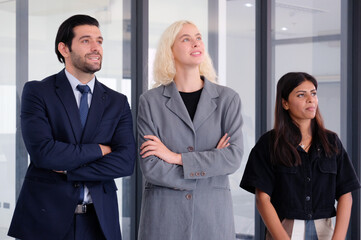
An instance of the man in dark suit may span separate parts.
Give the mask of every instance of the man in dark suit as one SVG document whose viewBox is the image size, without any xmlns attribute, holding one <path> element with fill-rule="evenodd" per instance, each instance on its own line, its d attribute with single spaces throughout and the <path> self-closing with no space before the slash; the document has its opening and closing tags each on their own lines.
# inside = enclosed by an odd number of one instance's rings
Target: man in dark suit
<svg viewBox="0 0 361 240">
<path fill-rule="evenodd" d="M 97 19 L 84 15 L 75 15 L 63 22 L 58 31 L 56 39 L 56 51 L 59 61 L 65 63 L 65 68 L 57 74 L 48 77 L 41 81 L 32 81 L 25 84 L 22 97 L 21 116 L 21 124 L 24 141 L 30 156 L 30 164 L 27 171 L 8 234 L 19 239 L 35 239 L 39 240 L 72 239 L 101 239 L 116 240 L 121 239 L 117 198 L 114 178 L 132 175 L 136 153 L 133 133 L 131 112 L 126 97 L 98 82 L 94 73 L 101 69 L 103 40 Z"/>
</svg>

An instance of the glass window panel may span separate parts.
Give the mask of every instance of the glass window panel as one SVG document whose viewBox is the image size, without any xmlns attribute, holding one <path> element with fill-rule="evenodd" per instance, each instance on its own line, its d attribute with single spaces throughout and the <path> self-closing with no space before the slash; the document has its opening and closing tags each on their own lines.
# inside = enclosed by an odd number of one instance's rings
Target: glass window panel
<svg viewBox="0 0 361 240">
<path fill-rule="evenodd" d="M 318 93 L 319 101 L 319 106 L 324 119 L 326 128 L 336 132 L 341 136 L 341 113 L 340 104 L 341 100 L 340 96 L 341 90 L 340 78 L 341 70 L 341 0 L 335 0 L 328 1 L 296 0 L 289 0 L 287 1 L 275 1 L 273 6 L 275 23 L 273 44 L 274 48 L 274 57 L 275 63 L 273 85 L 275 87 L 279 78 L 286 73 L 292 71 L 301 71 L 309 73 L 316 77 L 319 83 Z M 273 104 L 275 99 L 275 90 L 272 97 Z"/>
<path fill-rule="evenodd" d="M 242 101 L 242 115 L 244 122 L 243 128 L 244 144 L 244 154 L 240 168 L 237 172 L 230 176 L 231 186 L 231 190 L 233 197 L 235 224 L 237 239 L 252 239 L 254 236 L 254 214 L 255 210 L 254 201 L 254 195 L 242 190 L 239 186 L 247 161 L 250 151 L 255 143 L 255 73 L 255 1 L 243 0 L 227 1 L 226 4 L 226 64 L 223 65 L 226 67 L 226 80 L 225 85 L 233 89 L 239 93 Z"/>
<path fill-rule="evenodd" d="M 276 39 L 287 39 L 298 38 L 333 35 L 336 34 L 340 34 L 341 18 L 341 0 L 320 0 L 316 1 L 310 0 L 284 0 L 286 1 L 274 0 L 275 16 L 275 26 L 274 33 Z"/>
<path fill-rule="evenodd" d="M 0 4 L 0 20 L 1 24 L 0 39 L 0 55 L 2 56 L 0 60 L 0 106 L 2 113 L 0 123 L 0 239 L 12 239 L 6 235 L 11 220 L 15 205 L 15 188 L 15 169 L 16 157 L 15 159 L 16 147 L 16 74 L 15 66 L 16 50 L 16 13 L 15 1 L 7 1 Z"/>
<path fill-rule="evenodd" d="M 130 54 L 123 57 L 124 52 L 123 47 L 127 47 L 126 51 L 129 53 L 130 49 L 130 0 L 119 1 L 103 0 L 86 0 L 76 1 L 68 0 L 58 1 L 36 0 L 29 0 L 29 80 L 40 80 L 48 76 L 60 71 L 65 67 L 57 59 L 55 52 L 55 39 L 58 28 L 63 21 L 74 14 L 86 14 L 94 17 L 100 22 L 100 29 L 104 39 L 103 46 L 103 58 L 102 69 L 96 75 L 98 80 L 113 89 L 126 95 L 130 104 L 131 94 L 130 63 Z M 116 179 L 121 228 L 124 239 L 130 239 L 130 232 L 131 224 L 129 212 L 125 213 L 122 209 L 129 209 L 129 206 L 123 206 L 123 204 L 127 205 L 130 201 L 125 199 L 129 194 L 124 193 L 123 185 L 124 181 L 121 177 L 120 179 Z"/>
</svg>

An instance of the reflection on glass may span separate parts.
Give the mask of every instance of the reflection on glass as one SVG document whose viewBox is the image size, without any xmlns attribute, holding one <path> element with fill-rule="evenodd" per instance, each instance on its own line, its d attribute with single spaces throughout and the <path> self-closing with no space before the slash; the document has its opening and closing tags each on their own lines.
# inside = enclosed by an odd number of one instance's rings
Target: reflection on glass
<svg viewBox="0 0 361 240">
<path fill-rule="evenodd" d="M 341 26 L 340 17 L 341 1 L 337 0 L 325 1 L 301 0 L 292 0 L 280 1 L 276 0 L 274 4 L 275 12 L 275 27 L 274 31 L 275 35 L 275 39 L 288 39 L 321 36 L 328 36 L 338 34 L 340 34 L 340 24 Z"/>
<path fill-rule="evenodd" d="M 0 55 L 2 56 L 0 62 L 0 108 L 2 112 L 0 123 L 0 239 L 12 239 L 6 236 L 15 206 L 15 151 L 16 144 L 15 140 L 16 126 L 16 95 L 15 56 L 16 58 L 15 46 L 16 42 L 15 37 L 16 28 L 15 27 L 16 22 L 15 7 L 15 1 L 8 1 L 0 4 L 0 21 L 7 24 L 1 24 L 0 39 Z"/>
<path fill-rule="evenodd" d="M 324 1 L 300 0 L 296 1 L 292 0 L 286 1 L 275 1 L 274 6 L 275 20 L 274 37 L 273 41 L 275 66 L 274 73 L 273 86 L 275 86 L 279 78 L 286 73 L 292 71 L 300 71 L 307 72 L 315 76 L 319 83 L 318 93 L 319 103 L 325 122 L 326 128 L 336 132 L 340 135 L 341 129 L 340 90 L 341 56 L 341 0 L 336 0 Z M 274 95 L 271 102 L 274 102 Z"/>
</svg>

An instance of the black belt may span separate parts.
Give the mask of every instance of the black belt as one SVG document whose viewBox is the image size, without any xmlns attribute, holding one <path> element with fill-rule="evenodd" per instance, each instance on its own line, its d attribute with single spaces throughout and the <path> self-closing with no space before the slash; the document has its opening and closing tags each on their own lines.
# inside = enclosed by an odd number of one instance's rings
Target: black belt
<svg viewBox="0 0 361 240">
<path fill-rule="evenodd" d="M 75 209 L 75 214 L 84 214 L 92 210 L 94 210 L 94 205 L 92 204 L 78 204 Z"/>
</svg>

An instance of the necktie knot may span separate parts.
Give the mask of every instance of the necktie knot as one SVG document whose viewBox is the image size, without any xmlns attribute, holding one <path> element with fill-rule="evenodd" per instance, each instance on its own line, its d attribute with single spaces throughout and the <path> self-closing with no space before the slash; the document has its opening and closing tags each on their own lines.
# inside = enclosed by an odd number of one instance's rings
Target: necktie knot
<svg viewBox="0 0 361 240">
<path fill-rule="evenodd" d="M 87 85 L 77 85 L 77 89 L 83 94 L 85 93 L 89 93 L 90 91 L 90 87 Z"/>
</svg>

